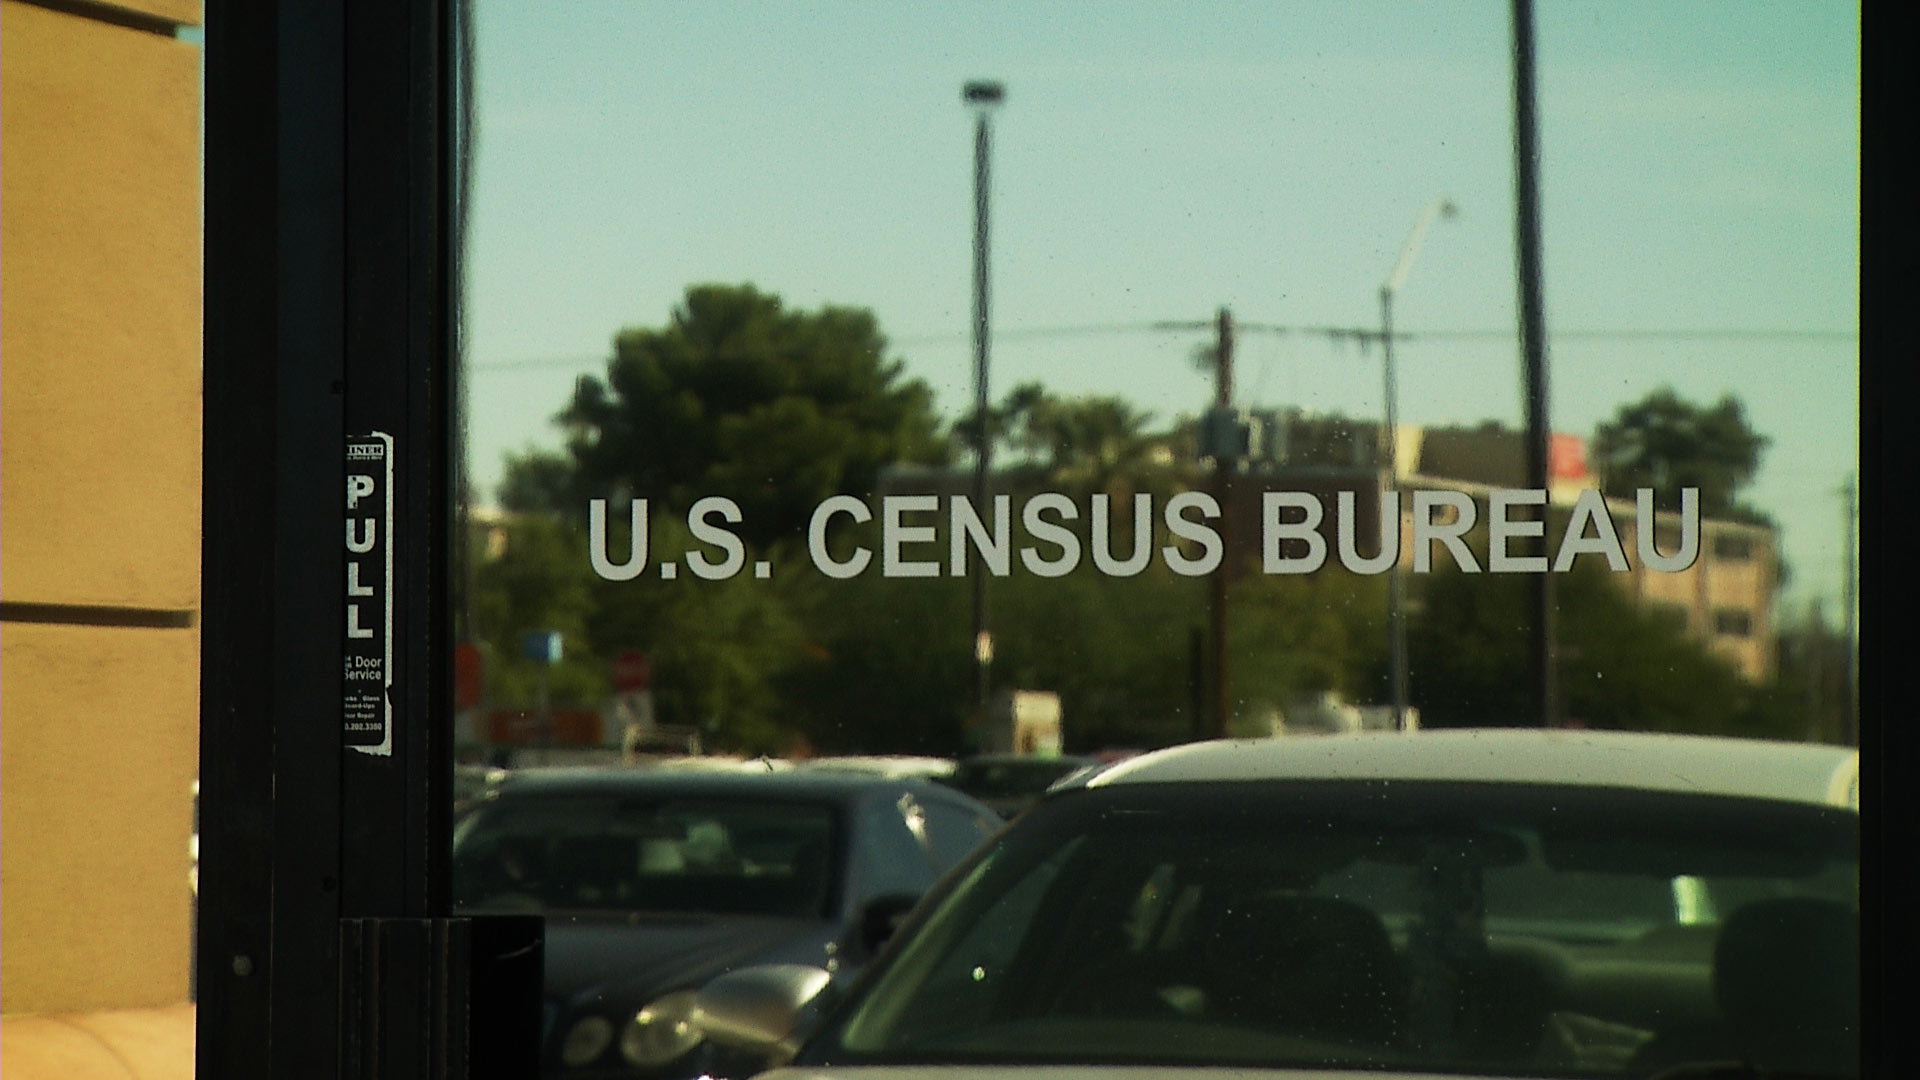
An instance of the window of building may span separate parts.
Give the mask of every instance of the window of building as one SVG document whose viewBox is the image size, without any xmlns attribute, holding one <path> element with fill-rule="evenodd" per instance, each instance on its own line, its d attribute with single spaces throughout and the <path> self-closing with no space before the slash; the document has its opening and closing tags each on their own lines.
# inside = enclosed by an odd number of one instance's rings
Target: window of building
<svg viewBox="0 0 1920 1080">
<path fill-rule="evenodd" d="M 1724 534 L 1715 538 L 1713 545 L 1714 557 L 1720 561 L 1749 561 L 1755 557 L 1756 546 L 1752 537 L 1735 534 Z"/>
<path fill-rule="evenodd" d="M 1713 620 L 1714 630 L 1717 635 L 1733 637 L 1750 637 L 1754 630 L 1754 620 L 1751 613 L 1741 609 L 1724 608 L 1715 610 Z"/>
<path fill-rule="evenodd" d="M 1672 627 L 1684 629 L 1688 626 L 1690 619 L 1690 611 L 1686 605 L 1672 602 L 1652 602 L 1647 607 L 1649 616 Z"/>
</svg>

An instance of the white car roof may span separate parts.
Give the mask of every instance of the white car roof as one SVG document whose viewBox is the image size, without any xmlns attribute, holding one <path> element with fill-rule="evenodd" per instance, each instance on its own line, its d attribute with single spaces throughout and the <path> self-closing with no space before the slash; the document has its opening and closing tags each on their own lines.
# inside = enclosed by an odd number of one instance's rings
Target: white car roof
<svg viewBox="0 0 1920 1080">
<path fill-rule="evenodd" d="M 1113 766 L 1086 781 L 1089 788 L 1167 782 L 1349 779 L 1520 783 L 1621 788 L 1781 800 L 1858 810 L 1859 753 L 1852 747 L 1652 733 L 1529 729 L 1452 729 L 1401 733 L 1391 732 L 1286 736 L 1186 744 L 1147 754 Z"/>
<path fill-rule="evenodd" d="M 894 778 L 947 776 L 954 773 L 957 765 L 953 760 L 926 756 L 896 755 L 836 755 L 810 758 L 797 763 L 799 768 L 814 770 L 870 773 Z"/>
<path fill-rule="evenodd" d="M 755 1080 L 1226 1080 L 1250 1080 L 1264 1076 L 1282 1080 L 1403 1080 L 1474 1080 L 1455 1072 L 1378 1072 L 1372 1068 L 1267 1068 L 1256 1065 L 827 1065 L 792 1065 L 756 1075 Z"/>
</svg>

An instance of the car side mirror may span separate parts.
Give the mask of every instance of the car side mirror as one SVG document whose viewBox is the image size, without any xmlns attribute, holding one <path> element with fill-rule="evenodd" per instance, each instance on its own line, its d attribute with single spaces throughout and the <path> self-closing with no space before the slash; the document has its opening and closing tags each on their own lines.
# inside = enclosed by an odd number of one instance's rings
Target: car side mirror
<svg viewBox="0 0 1920 1080">
<path fill-rule="evenodd" d="M 798 1050 L 804 1013 L 830 982 L 829 972 L 809 965 L 783 964 L 753 966 L 724 974 L 709 981 L 696 995 L 690 1022 L 716 1044 L 757 1054 L 776 1067 L 791 1059 Z"/>
<path fill-rule="evenodd" d="M 868 902 L 862 910 L 860 921 L 860 944 L 866 956 L 876 955 L 882 946 L 893 936 L 919 901 L 919 895 L 896 893 L 883 895 Z"/>
</svg>

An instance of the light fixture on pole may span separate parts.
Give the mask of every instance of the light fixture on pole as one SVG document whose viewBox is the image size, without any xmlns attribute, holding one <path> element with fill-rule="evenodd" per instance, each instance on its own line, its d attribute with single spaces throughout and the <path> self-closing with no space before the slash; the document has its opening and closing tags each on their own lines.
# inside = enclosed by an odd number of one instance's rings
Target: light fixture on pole
<svg viewBox="0 0 1920 1080">
<path fill-rule="evenodd" d="M 992 112 L 1005 99 L 1004 85 L 991 81 L 968 81 L 963 88 L 963 101 L 973 110 L 975 118 L 975 150 L 974 173 L 975 223 L 973 242 L 973 320 L 976 448 L 973 500 L 975 514 L 987 514 L 992 434 L 989 418 L 989 317 L 988 313 L 989 175 Z M 983 720 L 988 706 L 993 643 L 987 620 L 986 577 L 978 558 L 971 562 L 973 644 L 978 708 Z"/>
<path fill-rule="evenodd" d="M 1458 208 L 1448 199 L 1441 198 L 1428 205 L 1417 218 L 1391 274 L 1380 290 L 1385 409 L 1385 429 L 1382 453 L 1385 461 L 1384 490 L 1395 495 L 1394 543 L 1398 551 L 1401 523 L 1398 507 L 1398 428 L 1396 372 L 1394 356 L 1393 300 L 1409 273 L 1426 231 L 1435 219 L 1456 217 Z M 1388 569 L 1390 652 L 1394 729 L 1406 731 L 1408 702 L 1408 667 L 1404 607 L 1404 580 L 1397 555 Z"/>
</svg>

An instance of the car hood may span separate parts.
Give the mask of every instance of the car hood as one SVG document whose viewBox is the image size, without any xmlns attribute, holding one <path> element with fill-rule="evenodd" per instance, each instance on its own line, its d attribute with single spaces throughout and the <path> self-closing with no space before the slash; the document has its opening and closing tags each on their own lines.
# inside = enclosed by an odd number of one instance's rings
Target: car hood
<svg viewBox="0 0 1920 1080">
<path fill-rule="evenodd" d="M 615 1007 L 640 1004 L 658 994 L 701 985 L 714 976 L 736 967 L 762 963 L 807 963 L 826 967 L 840 927 L 827 921 L 776 917 L 569 912 L 548 914 L 545 947 L 545 997 L 578 1007 L 598 1000 Z"/>
</svg>

